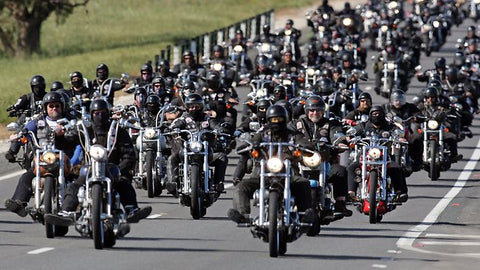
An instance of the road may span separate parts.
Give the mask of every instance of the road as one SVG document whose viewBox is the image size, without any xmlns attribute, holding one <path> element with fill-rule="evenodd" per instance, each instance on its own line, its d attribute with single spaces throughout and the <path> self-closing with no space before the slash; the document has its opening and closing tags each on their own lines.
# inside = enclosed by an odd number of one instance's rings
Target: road
<svg viewBox="0 0 480 270">
<path fill-rule="evenodd" d="M 426 172 L 417 172 L 407 179 L 409 187 L 409 201 L 386 215 L 380 224 L 369 224 L 368 217 L 355 211 L 352 217 L 342 219 L 322 228 L 321 233 L 315 237 L 304 236 L 288 245 L 287 255 L 274 259 L 269 257 L 267 244 L 258 239 L 254 239 L 247 228 L 238 228 L 225 216 L 232 203 L 231 175 L 238 158 L 230 157 L 226 178 L 228 183 L 226 192 L 208 211 L 204 219 L 194 220 L 190 217 L 189 209 L 179 205 L 178 200 L 168 195 L 150 199 L 144 190 L 136 190 L 140 205 L 150 204 L 153 208 L 152 216 L 132 226 L 132 231 L 111 249 L 95 250 L 91 239 L 83 238 L 72 228 L 66 236 L 53 239 L 46 239 L 44 227 L 28 218 L 22 218 L 5 210 L 2 203 L 0 211 L 0 269 L 175 269 L 399 269 L 474 269 L 476 264 L 480 262 L 480 219 L 478 203 L 480 196 L 480 166 L 477 162 L 480 156 L 480 121 L 476 115 L 472 129 L 474 137 L 459 143 L 459 151 L 465 158 L 454 165 L 435 182 L 429 180 Z M 435 53 L 428 59 L 422 54 L 421 64 L 426 68 L 432 67 L 435 57 L 442 56 L 452 60 L 455 39 L 466 34 L 466 27 L 473 22 L 467 20 L 462 26 L 453 29 L 448 42 L 439 53 Z M 7 174 L 18 171 L 16 167 L 6 164 L 3 159 L 0 168 L 0 197 L 2 201 L 12 195 L 18 177 Z M 409 101 L 421 88 L 421 84 L 414 79 L 407 94 Z M 369 74 L 369 81 L 362 83 L 360 88 L 365 89 L 373 84 L 373 74 Z M 375 103 L 386 101 L 373 94 Z"/>
</svg>

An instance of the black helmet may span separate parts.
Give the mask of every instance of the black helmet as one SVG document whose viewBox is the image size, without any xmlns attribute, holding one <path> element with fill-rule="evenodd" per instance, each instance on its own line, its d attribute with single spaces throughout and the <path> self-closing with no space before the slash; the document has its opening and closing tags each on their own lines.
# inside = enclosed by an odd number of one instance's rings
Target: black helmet
<svg viewBox="0 0 480 270">
<path fill-rule="evenodd" d="M 136 89 L 134 93 L 134 97 L 138 96 L 139 95 L 145 95 L 146 97 L 147 93 L 147 92 L 145 88 L 143 87 L 140 87 L 136 88 Z"/>
<path fill-rule="evenodd" d="M 236 29 L 235 33 L 236 35 L 239 34 L 243 35 L 243 31 L 240 29 Z"/>
<path fill-rule="evenodd" d="M 292 25 L 293 27 L 294 23 L 292 19 L 287 19 L 286 24 L 288 25 Z"/>
<path fill-rule="evenodd" d="M 309 110 L 314 109 L 324 112 L 326 107 L 325 103 L 322 97 L 314 95 L 312 95 L 306 99 L 304 107 L 305 113 L 307 114 Z"/>
<path fill-rule="evenodd" d="M 43 98 L 42 103 L 43 109 L 46 114 L 47 110 L 47 106 L 49 103 L 56 102 L 60 102 L 62 106 L 62 113 L 66 112 L 64 111 L 65 107 L 66 101 L 64 97 L 61 93 L 53 91 L 54 92 L 48 92 Z"/>
<path fill-rule="evenodd" d="M 323 95 L 328 95 L 334 92 L 334 86 L 333 82 L 330 78 L 326 77 L 322 78 L 317 82 L 318 91 L 318 94 Z"/>
<path fill-rule="evenodd" d="M 271 28 L 269 24 L 264 24 L 263 27 L 263 32 L 268 34 L 270 32 Z"/>
<path fill-rule="evenodd" d="M 292 120 L 293 114 L 293 107 L 291 103 L 287 100 L 283 99 L 275 102 L 274 105 L 279 105 L 284 108 L 287 112 L 287 121 L 288 121 Z"/>
<path fill-rule="evenodd" d="M 194 82 L 190 80 L 186 80 L 183 84 L 182 88 L 185 90 L 187 89 L 193 91 L 197 90 L 196 89 L 195 83 Z"/>
<path fill-rule="evenodd" d="M 157 76 L 153 78 L 152 81 L 152 86 L 154 86 L 156 84 L 163 84 L 161 85 L 165 86 L 165 79 L 163 77 Z"/>
<path fill-rule="evenodd" d="M 91 115 L 93 111 L 103 110 L 107 110 L 108 111 L 110 107 L 108 102 L 107 101 L 103 99 L 98 98 L 96 99 L 95 99 L 91 102 L 89 110 L 89 111 Z"/>
<path fill-rule="evenodd" d="M 203 111 L 204 106 L 204 102 L 203 97 L 196 93 L 193 93 L 189 95 L 185 98 L 185 104 L 187 108 L 187 110 L 189 106 L 196 105 L 200 105 Z"/>
<path fill-rule="evenodd" d="M 44 92 L 45 94 L 46 83 L 44 77 L 40 75 L 36 75 L 31 78 L 30 83 L 31 88 L 32 92 L 36 95 L 40 95 L 41 96 Z"/>
<path fill-rule="evenodd" d="M 372 108 L 371 108 L 369 113 L 370 119 L 371 119 L 373 112 L 380 112 L 381 114 L 381 115 L 385 116 L 385 111 L 383 106 L 375 105 L 376 106 L 372 106 Z"/>
<path fill-rule="evenodd" d="M 281 100 L 286 98 L 286 87 L 282 85 L 276 85 L 274 89 L 273 94 L 276 100 Z"/>
<path fill-rule="evenodd" d="M 331 79 L 333 76 L 333 71 L 330 69 L 324 69 L 321 74 L 322 76 L 323 77 Z"/>
<path fill-rule="evenodd" d="M 347 61 L 351 62 L 352 60 L 352 56 L 349 54 L 351 53 L 345 52 L 342 54 L 341 60 L 342 58 L 342 61 Z"/>
<path fill-rule="evenodd" d="M 141 106 L 145 106 L 143 105 L 146 104 L 147 94 L 148 96 L 147 90 L 143 87 L 137 87 L 134 93 L 134 100 L 138 102 Z"/>
<path fill-rule="evenodd" d="M 257 102 L 256 106 L 258 111 L 258 108 L 265 108 L 265 109 L 272 105 L 271 101 L 268 99 L 261 99 Z"/>
<path fill-rule="evenodd" d="M 143 64 L 140 69 L 141 72 L 145 72 L 145 71 L 150 74 L 154 73 L 153 72 L 153 69 L 151 65 L 147 63 L 145 64 Z"/>
<path fill-rule="evenodd" d="M 210 71 L 207 75 L 206 81 L 209 88 L 215 89 L 219 88 L 221 81 L 220 75 L 218 72 L 214 71 Z"/>
<path fill-rule="evenodd" d="M 213 48 L 213 52 L 219 52 L 223 55 L 224 54 L 224 50 L 223 46 L 219 45 L 215 45 Z"/>
<path fill-rule="evenodd" d="M 440 80 L 436 79 L 433 79 L 428 82 L 427 87 L 432 87 L 436 88 L 439 93 L 441 92 L 442 88 L 442 84 Z"/>
<path fill-rule="evenodd" d="M 427 97 L 433 97 L 437 98 L 439 95 L 439 94 L 438 90 L 434 87 L 430 86 L 431 87 L 427 87 L 424 91 L 424 96 Z"/>
<path fill-rule="evenodd" d="M 187 57 L 187 56 L 193 59 L 194 57 L 194 55 L 192 51 L 187 50 L 187 52 L 186 50 L 183 54 L 183 58 Z"/>
<path fill-rule="evenodd" d="M 272 105 L 267 109 L 266 116 L 268 122 L 271 123 L 276 123 L 281 122 L 286 123 L 286 122 L 288 118 L 287 110 L 282 106 L 277 104 L 273 104 L 275 105 Z"/>
<path fill-rule="evenodd" d="M 168 60 L 164 59 L 160 59 L 159 63 L 158 61 L 158 66 L 161 67 L 165 67 L 169 68 L 170 66 L 170 64 Z"/>
<path fill-rule="evenodd" d="M 476 29 L 475 26 L 472 25 L 467 28 L 467 32 L 471 32 L 475 33 Z"/>
<path fill-rule="evenodd" d="M 62 82 L 59 81 L 55 81 L 51 84 L 50 91 L 56 91 L 62 89 L 64 89 L 64 86 Z"/>
<path fill-rule="evenodd" d="M 264 55 L 260 55 L 257 59 L 256 63 L 258 67 L 259 66 L 267 66 L 268 64 L 268 57 L 267 57 Z"/>
<path fill-rule="evenodd" d="M 147 111 L 151 113 L 156 115 L 158 112 L 160 108 L 160 98 L 158 95 L 152 94 L 153 95 L 149 95 L 146 100 L 146 105 Z"/>
<path fill-rule="evenodd" d="M 96 68 L 96 76 L 101 80 L 106 80 L 109 76 L 109 69 L 107 65 L 103 63 L 100 63 Z M 99 70 L 103 70 L 103 73 L 99 74 Z"/>
<path fill-rule="evenodd" d="M 436 59 L 435 62 L 435 68 L 445 68 L 446 64 L 446 59 L 444 57 L 440 57 Z"/>
<path fill-rule="evenodd" d="M 372 102 L 372 98 L 370 94 L 366 92 L 362 92 L 358 97 L 358 100 L 365 99 L 371 100 L 369 101 Z"/>
<path fill-rule="evenodd" d="M 70 78 L 71 82 L 73 78 L 77 77 L 81 79 L 82 82 L 83 80 L 83 75 L 82 73 L 78 71 L 75 71 L 71 73 L 70 76 Z"/>
<path fill-rule="evenodd" d="M 393 104 L 394 101 L 398 101 L 400 102 L 400 106 L 403 106 L 405 104 L 406 100 L 405 96 L 405 92 L 401 90 L 396 90 L 392 92 L 390 96 L 390 99 Z"/>
</svg>

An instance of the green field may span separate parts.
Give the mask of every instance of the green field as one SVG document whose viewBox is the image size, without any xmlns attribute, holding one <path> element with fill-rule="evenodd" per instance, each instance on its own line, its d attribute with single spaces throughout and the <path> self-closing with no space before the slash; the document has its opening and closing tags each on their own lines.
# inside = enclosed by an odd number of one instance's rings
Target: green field
<svg viewBox="0 0 480 270">
<path fill-rule="evenodd" d="M 29 79 L 36 74 L 41 74 L 46 78 L 48 86 L 53 80 L 69 81 L 69 74 L 76 70 L 81 71 L 88 79 L 94 76 L 96 64 L 103 62 L 110 66 L 111 76 L 119 76 L 123 71 L 132 75 L 138 74 L 140 65 L 147 60 L 153 60 L 153 56 L 167 45 L 186 38 L 190 38 L 234 23 L 274 8 L 299 7 L 315 2 L 311 0 L 298 0 L 294 1 L 282 0 L 205 0 L 201 1 L 187 0 L 145 0 L 141 1 L 127 0 L 91 0 L 87 7 L 77 8 L 64 24 L 56 25 L 54 15 L 42 26 L 42 53 L 29 59 L 0 59 L 0 64 L 3 68 L 0 74 L 1 85 L 0 98 L 0 123 L 5 124 L 13 119 L 7 117 L 5 109 L 8 105 L 13 104 L 20 95 L 29 92 Z"/>
</svg>

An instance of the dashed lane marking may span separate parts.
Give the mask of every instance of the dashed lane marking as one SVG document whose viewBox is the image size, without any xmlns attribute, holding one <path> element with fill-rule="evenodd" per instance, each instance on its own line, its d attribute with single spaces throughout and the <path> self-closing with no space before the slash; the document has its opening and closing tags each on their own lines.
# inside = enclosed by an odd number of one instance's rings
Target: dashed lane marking
<svg viewBox="0 0 480 270">
<path fill-rule="evenodd" d="M 45 247 L 43 248 L 42 248 L 34 250 L 28 252 L 27 254 L 34 255 L 44 253 L 55 249 L 51 247 Z"/>
</svg>

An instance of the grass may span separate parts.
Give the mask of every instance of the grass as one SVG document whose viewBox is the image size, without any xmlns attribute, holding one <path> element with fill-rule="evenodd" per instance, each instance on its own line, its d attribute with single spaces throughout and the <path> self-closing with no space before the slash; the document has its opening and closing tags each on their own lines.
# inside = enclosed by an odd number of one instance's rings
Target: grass
<svg viewBox="0 0 480 270">
<path fill-rule="evenodd" d="M 3 68 L 0 77 L 2 84 L 0 94 L 0 123 L 4 124 L 14 119 L 8 117 L 4 109 L 14 103 L 19 96 L 30 92 L 29 81 L 34 74 L 41 74 L 46 78 L 48 87 L 51 82 L 57 80 L 68 82 L 70 73 L 77 70 L 82 72 L 88 78 L 93 78 L 97 64 L 103 62 L 110 66 L 111 76 L 117 76 L 124 72 L 138 76 L 140 65 L 149 60 L 162 49 L 176 41 L 192 37 L 227 26 L 273 8 L 299 7 L 311 4 L 314 0 L 298 0 L 294 1 L 284 0 L 180 0 L 93 0 L 86 7 L 77 8 L 64 24 L 58 26 L 53 15 L 42 26 L 41 54 L 27 59 L 0 59 L 0 64 Z"/>
</svg>

